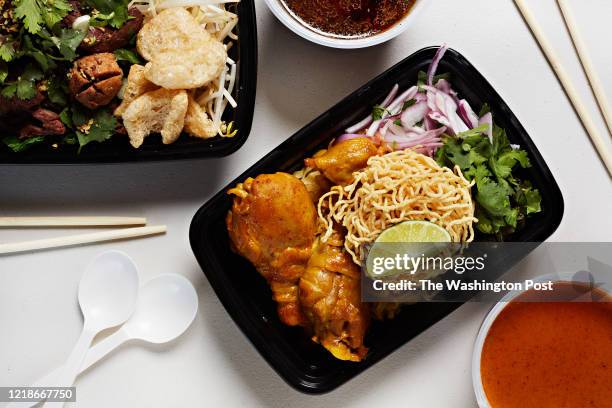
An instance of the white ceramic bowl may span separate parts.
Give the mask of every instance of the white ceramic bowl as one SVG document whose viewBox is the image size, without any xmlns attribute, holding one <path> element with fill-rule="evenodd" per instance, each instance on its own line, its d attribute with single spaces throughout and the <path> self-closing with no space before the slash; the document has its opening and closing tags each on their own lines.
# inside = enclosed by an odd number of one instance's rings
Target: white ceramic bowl
<svg viewBox="0 0 612 408">
<path fill-rule="evenodd" d="M 472 360 L 472 378 L 473 386 L 477 402 L 480 408 L 492 408 L 486 396 L 482 382 L 480 368 L 482 351 L 485 340 L 492 325 L 503 309 L 514 299 L 527 291 L 510 291 L 501 300 L 494 305 L 485 318 L 480 328 L 475 342 Z M 533 278 L 534 282 L 545 282 L 550 281 L 557 282 L 561 281 L 590 283 L 587 275 L 582 276 L 573 274 L 552 274 Z M 604 279 L 605 285 L 598 288 L 610 294 L 612 290 L 608 282 L 608 279 Z M 599 283 L 603 280 L 597 280 Z"/>
<path fill-rule="evenodd" d="M 408 14 L 390 28 L 380 33 L 366 37 L 354 38 L 337 38 L 318 31 L 306 25 L 289 11 L 285 6 L 281 0 L 265 0 L 266 4 L 275 16 L 287 27 L 295 33 L 304 38 L 312 42 L 329 47 L 346 49 L 363 48 L 373 46 L 387 41 L 399 35 L 405 31 L 423 7 L 427 0 L 417 0 Z"/>
</svg>

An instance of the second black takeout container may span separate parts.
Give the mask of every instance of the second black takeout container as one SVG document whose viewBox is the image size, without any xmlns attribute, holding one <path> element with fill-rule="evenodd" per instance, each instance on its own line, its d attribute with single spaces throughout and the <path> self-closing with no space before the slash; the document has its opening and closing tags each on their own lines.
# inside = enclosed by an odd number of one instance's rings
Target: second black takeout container
<svg viewBox="0 0 612 408">
<path fill-rule="evenodd" d="M 331 391 L 387 356 L 459 307 L 462 303 L 422 303 L 403 307 L 402 311 L 395 319 L 383 322 L 373 322 L 365 339 L 370 353 L 359 363 L 345 362 L 335 359 L 322 347 L 311 341 L 301 328 L 293 328 L 283 325 L 278 319 L 274 302 L 267 284 L 250 263 L 231 251 L 224 220 L 232 201 L 226 190 L 249 177 L 280 171 L 291 172 L 303 166 L 303 159 L 329 144 L 331 139 L 343 133 L 344 129 L 366 116 L 374 104 L 380 103 L 396 82 L 404 90 L 416 83 L 419 70 L 426 71 L 438 48 L 426 48 L 415 53 L 363 86 L 289 138 L 228 185 L 202 207 L 194 217 L 190 230 L 190 242 L 195 255 L 210 283 L 229 314 L 260 353 L 285 381 L 301 392 L 316 394 Z M 511 143 L 518 144 L 529 153 L 533 166 L 520 175 L 530 180 L 542 195 L 542 212 L 528 219 L 526 226 L 512 237 L 513 241 L 538 243 L 545 240 L 555 231 L 562 219 L 564 205 L 562 195 L 554 178 L 530 137 L 510 109 L 483 76 L 460 54 L 452 49 L 447 51 L 438 69 L 438 73 L 450 73 L 454 89 L 477 110 L 486 102 L 490 105 L 496 123 L 506 129 Z M 511 263 L 517 263 L 527 253 L 521 253 Z"/>
<path fill-rule="evenodd" d="M 65 146 L 55 149 L 47 144 L 36 145 L 26 151 L 14 153 L 0 141 L 0 164 L 83 164 L 157 161 L 202 158 L 221 157 L 226 156 L 236 151 L 244 144 L 250 133 L 254 112 L 257 72 L 257 33 L 254 0 L 242 0 L 234 5 L 239 18 L 236 32 L 239 38 L 228 52 L 229 57 L 237 62 L 237 76 L 233 96 L 238 105 L 235 110 L 228 105 L 222 117 L 227 122 L 234 122 L 233 128 L 239 131 L 233 138 L 215 137 L 207 140 L 182 135 L 174 144 L 163 145 L 159 135 L 150 135 L 137 150 L 130 145 L 127 136 L 116 135 L 111 139 L 102 143 L 93 142 L 85 146 L 79 154 L 77 146 Z"/>
</svg>

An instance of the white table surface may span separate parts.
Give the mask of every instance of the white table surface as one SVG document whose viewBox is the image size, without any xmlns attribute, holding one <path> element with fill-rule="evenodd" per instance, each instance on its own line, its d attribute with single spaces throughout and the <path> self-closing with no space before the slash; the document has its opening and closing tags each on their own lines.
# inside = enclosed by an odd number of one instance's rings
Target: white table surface
<svg viewBox="0 0 612 408">
<path fill-rule="evenodd" d="M 76 300 L 77 285 L 84 267 L 95 254 L 116 247 L 130 254 L 139 266 L 142 281 L 167 271 L 182 274 L 191 280 L 199 293 L 200 308 L 194 323 L 184 335 L 167 346 L 152 347 L 126 344 L 77 380 L 79 407 L 170 407 L 205 406 L 328 407 L 334 406 L 475 407 L 470 372 L 472 345 L 480 323 L 490 305 L 471 303 L 463 306 L 380 363 L 332 393 L 315 397 L 303 395 L 288 387 L 263 360 L 226 314 L 192 255 L 188 241 L 188 227 L 194 212 L 216 191 L 305 124 L 366 81 L 422 47 L 447 42 L 462 53 L 489 79 L 526 127 L 556 177 L 565 197 L 565 217 L 551 241 L 611 241 L 612 184 L 565 96 L 511 0 L 432 0 L 408 32 L 387 44 L 370 49 L 347 51 L 327 49 L 305 42 L 280 25 L 266 8 L 263 0 L 258 0 L 259 68 L 256 111 L 251 136 L 241 150 L 226 159 L 150 164 L 79 167 L 0 167 L 0 215 L 145 215 L 152 224 L 168 224 L 168 235 L 127 242 L 58 250 L 0 258 L 0 386 L 26 385 L 65 359 L 81 331 L 82 319 Z M 612 98 L 612 55 L 607 41 L 612 35 L 612 2 L 605 0 L 571 1 L 608 95 Z M 554 0 L 541 0 L 529 2 L 560 53 L 594 115 L 598 114 L 565 32 Z M 63 234 L 71 231 L 33 230 L 1 231 L 0 243 Z"/>
</svg>

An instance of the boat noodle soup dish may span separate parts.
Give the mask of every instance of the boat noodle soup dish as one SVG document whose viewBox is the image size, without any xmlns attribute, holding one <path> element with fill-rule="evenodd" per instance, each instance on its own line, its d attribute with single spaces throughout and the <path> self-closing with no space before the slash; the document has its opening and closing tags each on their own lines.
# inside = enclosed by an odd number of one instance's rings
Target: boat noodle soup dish
<svg viewBox="0 0 612 408">
<path fill-rule="evenodd" d="M 56 149 L 68 145 L 79 145 L 79 151 L 91 142 L 102 143 L 112 138 L 128 138 L 133 149 L 138 149 L 150 134 L 161 134 L 162 144 L 172 144 L 181 136 L 201 139 L 230 138 L 237 133 L 232 122 L 226 123 L 222 118 L 224 111 L 238 106 L 232 95 L 236 82 L 237 62 L 228 57 L 228 51 L 238 39 L 233 31 L 239 21 L 230 2 L 155 0 L 57 0 L 50 2 L 27 0 L 0 0 L 0 129 L 3 143 L 17 153 L 34 145 L 46 143 Z"/>
</svg>

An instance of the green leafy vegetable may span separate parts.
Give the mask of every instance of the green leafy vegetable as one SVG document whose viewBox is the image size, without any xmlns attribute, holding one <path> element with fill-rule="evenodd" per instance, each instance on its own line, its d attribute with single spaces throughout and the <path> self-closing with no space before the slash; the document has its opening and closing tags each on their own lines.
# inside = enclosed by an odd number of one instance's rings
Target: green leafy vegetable
<svg viewBox="0 0 612 408">
<path fill-rule="evenodd" d="M 66 106 L 68 99 L 68 86 L 66 80 L 62 81 L 58 76 L 53 76 L 48 82 L 47 94 L 51 102 L 59 106 Z"/>
<path fill-rule="evenodd" d="M 3 84 L 6 79 L 8 76 L 8 66 L 5 61 L 0 61 L 0 84 Z"/>
<path fill-rule="evenodd" d="M 386 110 L 384 107 L 377 105 L 375 105 L 372 109 L 372 119 L 374 120 L 378 120 L 382 119 Z"/>
<path fill-rule="evenodd" d="M 85 32 L 79 30 L 69 29 L 62 29 L 59 37 L 55 41 L 58 48 L 63 57 L 70 61 L 74 60 L 76 57 L 76 50 L 86 36 Z"/>
<path fill-rule="evenodd" d="M 514 169 L 531 167 L 528 156 L 524 150 L 512 148 L 503 129 L 494 125 L 493 132 L 493 144 L 484 133 L 489 129 L 487 124 L 480 127 L 463 132 L 454 137 L 446 135 L 443 139 L 443 145 L 436 153 L 436 159 L 440 165 L 451 167 L 458 166 L 468 180 L 475 180 L 474 193 L 476 204 L 477 229 L 486 234 L 493 234 L 500 238 L 516 230 L 528 215 L 541 211 L 541 198 L 539 192 L 528 183 L 518 179 L 514 173 Z"/>
<path fill-rule="evenodd" d="M 64 125 L 70 129 L 74 129 L 74 126 L 70 110 L 69 108 L 64 108 L 60 114 L 59 115 L 61 121 Z"/>
<path fill-rule="evenodd" d="M 420 92 L 423 92 L 422 86 L 426 85 L 427 83 L 428 77 L 427 73 L 423 71 L 419 71 L 418 74 L 417 81 L 417 85 L 418 87 Z M 432 80 L 433 85 L 437 84 L 438 81 L 442 79 L 449 80 L 450 78 L 450 73 L 442 73 L 444 74 L 434 75 L 434 76 Z"/>
<path fill-rule="evenodd" d="M 113 52 L 117 61 L 127 61 L 131 63 L 132 64 L 142 64 L 142 60 L 141 59 L 137 53 L 133 51 L 125 49 L 118 49 Z"/>
<path fill-rule="evenodd" d="M 45 137 L 41 136 L 32 137 L 24 139 L 20 139 L 15 136 L 9 136 L 2 139 L 3 143 L 9 147 L 12 151 L 17 153 L 25 150 L 29 148 L 34 145 L 38 144 L 44 141 Z"/>
<path fill-rule="evenodd" d="M 402 107 L 402 111 L 403 111 L 412 106 L 416 103 L 416 99 L 412 99 L 405 101 Z"/>
<path fill-rule="evenodd" d="M 15 41 L 11 40 L 4 40 L 4 41 L 0 46 L 0 60 L 4 61 L 5 62 L 10 62 L 16 55 L 16 46 Z"/>
<path fill-rule="evenodd" d="M 74 107 L 73 110 L 72 121 L 77 130 L 76 132 L 80 148 L 81 149 L 86 145 L 92 142 L 102 142 L 111 138 L 114 134 L 118 123 L 115 117 L 106 109 L 97 110 L 92 116 L 91 112 L 85 112 L 83 109 Z"/>
<path fill-rule="evenodd" d="M 22 47 L 21 54 L 24 56 L 30 56 L 37 62 L 41 69 L 45 72 L 56 67 L 56 65 L 51 56 L 46 54 L 35 46 L 32 39 L 29 35 L 24 35 L 22 39 Z M 43 31 L 41 29 L 41 34 Z"/>
<path fill-rule="evenodd" d="M 121 28 L 129 18 L 128 11 L 128 5 L 129 1 L 125 0 L 86 0 L 85 2 L 94 9 L 98 11 L 92 15 L 97 22 L 105 21 L 114 28 Z"/>
<path fill-rule="evenodd" d="M 9 98 L 16 96 L 20 99 L 25 100 L 32 99 L 37 94 L 36 81 L 42 79 L 43 75 L 39 68 L 32 64 L 28 64 L 20 77 L 15 81 L 7 85 L 1 92 L 2 96 Z"/>
<path fill-rule="evenodd" d="M 41 29 L 44 23 L 50 29 L 65 17 L 72 9 L 67 0 L 14 0 L 14 11 L 17 18 L 22 20 L 27 31 L 33 34 L 37 34 Z"/>
</svg>

